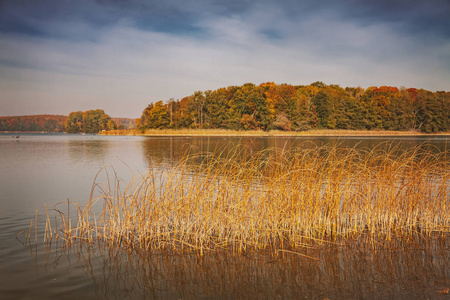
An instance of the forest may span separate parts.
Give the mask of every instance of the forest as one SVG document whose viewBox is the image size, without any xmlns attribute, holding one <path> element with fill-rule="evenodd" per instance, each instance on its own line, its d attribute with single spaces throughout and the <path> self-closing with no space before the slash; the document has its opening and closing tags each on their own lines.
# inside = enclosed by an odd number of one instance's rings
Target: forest
<svg viewBox="0 0 450 300">
<path fill-rule="evenodd" d="M 64 123 L 68 116 L 58 115 L 30 115 L 28 116 L 18 116 L 0 117 L 0 131 L 27 131 L 50 132 L 64 132 Z"/>
<path fill-rule="evenodd" d="M 360 87 L 349 87 L 343 88 L 338 85 L 327 85 L 321 82 L 315 82 L 309 85 L 276 84 L 269 82 L 258 85 L 247 83 L 241 86 L 232 86 L 211 91 L 198 91 L 191 95 L 178 100 L 171 99 L 166 102 L 160 101 L 147 105 L 137 123 L 138 128 L 142 130 L 156 128 L 223 128 L 237 130 L 265 130 L 303 131 L 316 128 L 331 129 L 412 131 L 427 133 L 450 131 L 450 92 L 441 91 L 433 92 L 423 89 L 383 86 L 364 89 Z"/>
<path fill-rule="evenodd" d="M 14 116 L 0 117 L 0 131 L 35 132 L 68 132 L 72 133 L 85 132 L 93 132 L 99 128 L 99 132 L 105 128 L 108 129 L 108 121 L 111 120 L 115 125 L 110 122 L 109 124 L 109 128 L 125 129 L 132 129 L 136 128 L 136 124 L 135 119 L 125 118 L 110 118 L 105 116 L 101 117 L 101 115 L 105 113 L 101 110 L 100 115 L 93 110 L 85 112 L 74 112 L 70 114 L 71 118 L 67 124 L 68 116 L 60 115 L 41 115 L 19 116 Z M 97 123 L 94 127 L 93 122 L 94 117 Z M 101 123 L 105 120 L 107 120 L 106 125 Z M 84 113 L 85 115 L 83 120 Z"/>
<path fill-rule="evenodd" d="M 387 130 L 433 133 L 450 131 L 450 92 L 441 91 L 433 92 L 422 89 L 385 86 L 364 88 L 358 87 L 349 87 L 343 88 L 338 85 L 327 85 L 319 81 L 308 85 L 277 84 L 270 82 L 258 85 L 247 83 L 241 86 L 232 86 L 206 91 L 198 91 L 179 100 L 158 101 L 147 106 L 139 119 L 112 118 L 101 109 L 72 112 L 69 116 L 55 115 L 45 115 L 0 117 L 0 131 L 29 131 L 83 133 L 96 133 L 103 130 L 140 128 L 140 130 L 151 129 L 183 128 L 202 129 L 260 130 L 305 131 L 311 129 Z"/>
</svg>

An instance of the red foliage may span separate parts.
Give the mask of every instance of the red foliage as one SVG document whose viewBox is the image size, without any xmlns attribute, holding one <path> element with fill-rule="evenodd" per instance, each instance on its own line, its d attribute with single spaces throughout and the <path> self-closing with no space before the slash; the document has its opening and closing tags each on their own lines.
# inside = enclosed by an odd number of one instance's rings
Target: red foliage
<svg viewBox="0 0 450 300">
<path fill-rule="evenodd" d="M 62 132 L 64 123 L 68 116 L 58 115 L 30 115 L 28 116 L 18 116 L 0 117 L 0 131 L 32 131 L 55 132 Z"/>
<path fill-rule="evenodd" d="M 378 94 L 382 93 L 383 94 L 394 93 L 398 93 L 399 91 L 400 90 L 396 87 L 386 86 L 380 86 L 379 88 L 375 88 L 374 87 L 373 92 Z"/>
<path fill-rule="evenodd" d="M 409 93 L 410 97 L 413 102 L 417 100 L 417 89 L 415 88 L 410 88 L 407 90 Z"/>
</svg>

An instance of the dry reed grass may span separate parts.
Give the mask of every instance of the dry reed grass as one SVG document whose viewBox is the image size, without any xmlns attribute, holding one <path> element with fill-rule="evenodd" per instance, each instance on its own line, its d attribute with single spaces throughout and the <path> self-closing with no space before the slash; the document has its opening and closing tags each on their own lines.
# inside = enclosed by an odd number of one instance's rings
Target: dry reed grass
<svg viewBox="0 0 450 300">
<path fill-rule="evenodd" d="M 193 251 L 201 255 L 210 251 L 228 251 L 232 253 L 243 253 L 263 251 L 273 253 L 301 253 L 297 250 L 325 243 L 346 244 L 356 242 L 374 246 L 391 245 L 394 240 L 402 242 L 448 238 L 450 231 L 450 171 L 449 160 L 445 152 L 434 153 L 420 146 L 406 150 L 384 144 L 373 149 L 359 150 L 355 148 L 319 147 L 311 149 L 271 149 L 255 152 L 245 147 L 236 147 L 231 153 L 218 149 L 213 153 L 186 155 L 176 166 L 159 169 L 151 168 L 149 173 L 137 176 L 127 184 L 119 180 L 117 174 L 109 172 L 105 183 L 95 182 L 89 203 L 84 208 L 75 202 L 76 216 L 73 226 L 69 215 L 58 210 L 59 218 L 52 227 L 47 217 L 46 236 L 49 241 L 54 228 L 53 236 L 68 243 L 82 242 L 103 244 L 142 253 L 154 251 L 184 253 Z"/>
</svg>

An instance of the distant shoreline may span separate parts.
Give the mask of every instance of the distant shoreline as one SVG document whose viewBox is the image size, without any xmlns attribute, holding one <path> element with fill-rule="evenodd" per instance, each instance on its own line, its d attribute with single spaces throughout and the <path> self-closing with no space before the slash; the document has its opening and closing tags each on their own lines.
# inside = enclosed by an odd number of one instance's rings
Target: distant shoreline
<svg viewBox="0 0 450 300">
<path fill-rule="evenodd" d="M 39 134 L 65 134 L 64 132 L 56 131 L 0 131 L 1 134 L 27 134 L 32 133 Z"/>
<path fill-rule="evenodd" d="M 101 132 L 100 135 L 127 136 L 233 136 L 256 137 L 269 137 L 273 136 L 284 137 L 307 137 L 330 136 L 373 136 L 377 137 L 388 136 L 450 136 L 450 132 L 444 132 L 429 134 L 411 131 L 388 131 L 382 130 L 378 131 L 366 130 L 343 130 L 321 129 L 297 132 L 289 131 L 242 131 L 219 129 L 154 129 L 142 131 L 135 129 L 130 130 L 114 130 Z"/>
<path fill-rule="evenodd" d="M 114 130 L 95 133 L 93 135 L 116 136 L 146 136 L 148 137 L 157 136 L 161 137 L 166 136 L 177 136 L 181 137 L 186 136 L 213 136 L 224 137 L 228 136 L 255 137 L 310 137 L 333 136 L 338 137 L 343 136 L 356 137 L 354 136 L 367 137 L 404 136 L 450 136 L 450 132 L 429 133 L 425 133 L 410 131 L 392 131 L 382 130 L 378 131 L 368 130 L 343 130 L 321 129 L 297 132 L 291 131 L 257 131 L 255 130 L 245 131 L 218 129 L 153 129 L 142 131 L 135 129 L 126 129 L 124 130 Z M 28 131 L 0 131 L 0 134 L 69 134 L 62 132 Z"/>
</svg>

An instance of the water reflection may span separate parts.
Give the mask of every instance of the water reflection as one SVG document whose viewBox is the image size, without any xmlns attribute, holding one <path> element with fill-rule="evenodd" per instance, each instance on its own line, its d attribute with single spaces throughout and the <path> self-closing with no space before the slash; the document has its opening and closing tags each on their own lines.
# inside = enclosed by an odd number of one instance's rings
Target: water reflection
<svg viewBox="0 0 450 300">
<path fill-rule="evenodd" d="M 68 140 L 66 144 L 65 144 L 67 152 L 70 156 L 70 160 L 79 163 L 87 164 L 91 162 L 97 163 L 103 161 L 107 155 L 111 147 L 111 143 L 105 140 L 84 139 L 82 140 Z"/>
<path fill-rule="evenodd" d="M 216 299 L 278 298 L 291 299 L 427 299 L 445 296 L 445 291 L 450 285 L 450 256 L 448 239 L 435 247 L 433 252 L 424 251 L 411 245 L 407 249 L 391 250 L 381 247 L 376 251 L 359 246 L 326 246 L 313 250 L 305 250 L 304 254 L 317 257 L 317 261 L 290 253 L 285 253 L 276 257 L 262 254 L 234 255 L 230 253 L 214 253 L 201 257 L 192 254 L 178 255 L 152 253 L 144 257 L 118 249 L 99 246 L 87 247 L 79 246 L 76 250 L 78 261 L 83 267 L 85 274 L 91 278 L 96 287 L 97 296 L 103 298 L 132 298 L 143 297 L 171 299 L 197 299 L 201 298 Z"/>
<path fill-rule="evenodd" d="M 406 149 L 421 145 L 426 149 L 430 150 L 437 153 L 446 151 L 449 147 L 448 143 L 449 139 L 445 136 L 431 137 L 427 136 L 407 137 L 389 137 L 385 138 L 375 137 L 202 137 L 194 136 L 192 137 L 149 137 L 142 141 L 142 152 L 147 165 L 163 164 L 164 165 L 172 165 L 178 161 L 188 152 L 193 154 L 200 153 L 224 151 L 226 152 L 238 146 L 243 146 L 252 151 L 259 151 L 270 148 L 285 149 L 299 148 L 308 149 L 324 146 L 332 147 L 355 148 L 365 150 L 377 148 L 381 150 L 390 149 L 398 149 L 400 154 L 402 149 Z"/>
<path fill-rule="evenodd" d="M 242 146 L 252 151 L 258 151 L 269 148 L 288 148 L 301 146 L 306 147 L 315 147 L 331 142 L 327 140 L 305 139 L 287 138 L 247 137 L 159 137 L 153 137 L 146 140 L 142 143 L 144 157 L 148 163 L 155 163 L 172 165 L 181 159 L 184 155 L 188 154 L 223 152 L 227 153 L 237 146 Z"/>
</svg>

